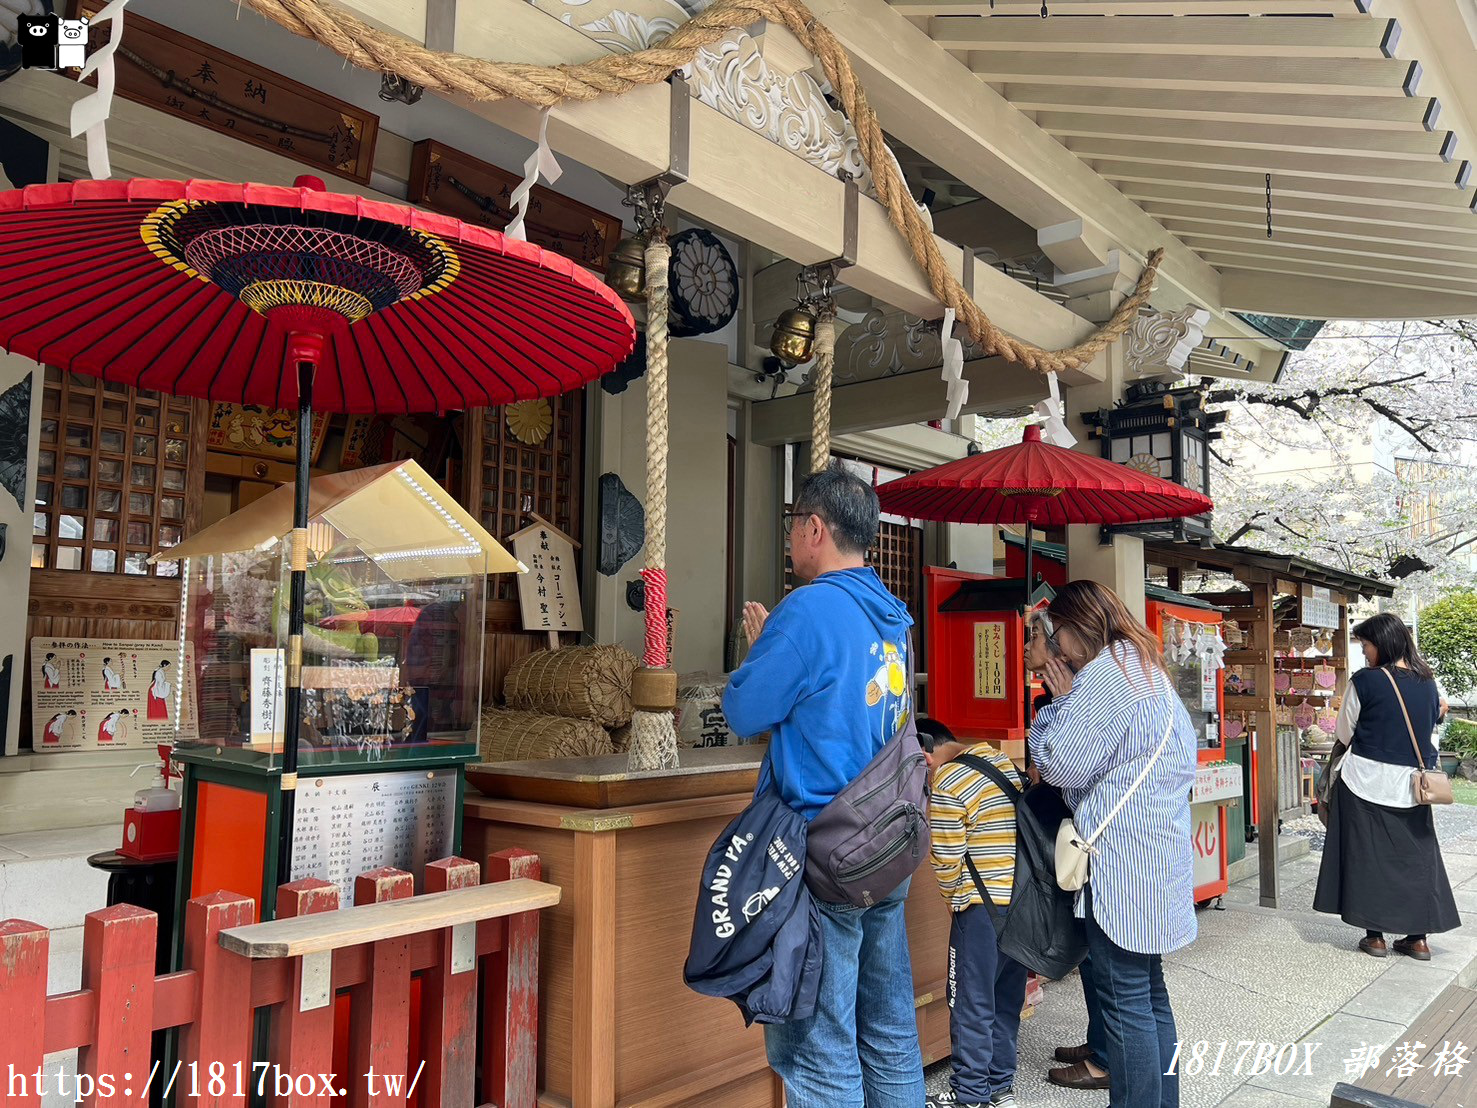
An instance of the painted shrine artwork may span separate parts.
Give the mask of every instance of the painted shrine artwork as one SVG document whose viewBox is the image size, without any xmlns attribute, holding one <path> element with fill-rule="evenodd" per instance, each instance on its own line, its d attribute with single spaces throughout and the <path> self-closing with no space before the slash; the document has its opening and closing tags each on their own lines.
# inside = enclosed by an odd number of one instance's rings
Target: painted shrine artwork
<svg viewBox="0 0 1477 1108">
<path fill-rule="evenodd" d="M 37 637 L 31 640 L 31 667 L 33 742 L 35 751 L 88 750 L 115 748 L 146 748 L 197 735 L 192 645 L 186 643 L 182 668 L 178 640 L 122 640 Z"/>
<path fill-rule="evenodd" d="M 124 22 L 123 40 L 115 54 L 117 92 L 124 97 L 327 172 L 368 186 L 379 122 L 379 117 L 216 47 L 130 12 Z M 73 0 L 72 18 L 95 16 L 107 0 Z M 116 23 L 111 21 L 89 36 L 89 54 L 105 43 Z"/>
<path fill-rule="evenodd" d="M 465 221 L 501 230 L 510 222 L 513 212 L 511 193 L 522 177 L 434 140 L 427 139 L 414 144 L 408 200 Z M 561 195 L 538 184 L 532 189 L 525 225 L 529 242 L 570 258 L 588 268 L 604 272 L 609 254 L 620 237 L 622 220 Z"/>
<path fill-rule="evenodd" d="M 207 432 L 207 447 L 211 450 L 290 463 L 296 458 L 296 413 L 253 405 L 243 405 L 226 402 L 215 402 L 212 406 Z M 316 463 L 322 450 L 331 417 L 319 413 L 314 420 L 310 461 Z"/>
</svg>

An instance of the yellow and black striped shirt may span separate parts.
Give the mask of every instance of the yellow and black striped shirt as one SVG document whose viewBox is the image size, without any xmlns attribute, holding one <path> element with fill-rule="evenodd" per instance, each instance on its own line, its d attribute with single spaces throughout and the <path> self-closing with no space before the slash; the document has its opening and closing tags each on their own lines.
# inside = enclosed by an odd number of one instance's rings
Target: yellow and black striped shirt
<svg viewBox="0 0 1477 1108">
<path fill-rule="evenodd" d="M 993 781 L 969 766 L 953 760 L 938 769 L 934 779 L 930 811 L 932 861 L 942 892 L 955 912 L 983 902 L 964 862 L 966 850 L 997 907 L 1008 905 L 1013 887 L 1017 834 L 1014 804 Z M 977 743 L 966 752 L 992 762 L 1013 782 L 1020 778 L 1010 759 L 989 743 Z"/>
</svg>

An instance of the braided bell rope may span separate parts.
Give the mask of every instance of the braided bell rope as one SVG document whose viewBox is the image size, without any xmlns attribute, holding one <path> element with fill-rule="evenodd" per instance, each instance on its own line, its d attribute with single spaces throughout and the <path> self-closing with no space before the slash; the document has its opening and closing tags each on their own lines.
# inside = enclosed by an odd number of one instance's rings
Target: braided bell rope
<svg viewBox="0 0 1477 1108">
<path fill-rule="evenodd" d="M 669 660 L 668 630 L 666 620 L 667 578 L 666 574 L 667 500 L 669 438 L 668 363 L 669 267 L 671 250 L 667 240 L 667 229 L 660 225 L 652 231 L 645 252 L 647 309 L 646 338 L 647 423 L 646 430 L 647 525 L 645 566 L 641 572 L 645 585 L 645 667 L 653 669 L 667 668 Z"/>
<path fill-rule="evenodd" d="M 641 575 L 645 583 L 645 640 L 643 666 L 646 670 L 668 669 L 671 651 L 666 619 L 667 603 L 666 553 L 669 434 L 668 365 L 670 248 L 667 228 L 659 223 L 651 232 L 644 252 L 647 306 L 646 340 L 647 424 L 646 428 L 647 512 L 646 559 Z M 627 765 L 632 772 L 661 771 L 677 768 L 679 758 L 673 711 L 639 708 L 633 714 Z"/>
<path fill-rule="evenodd" d="M 799 0 L 720 0 L 683 24 L 657 46 L 626 54 L 608 54 L 584 63 L 551 66 L 499 62 L 430 49 L 402 36 L 381 30 L 322 0 L 237 0 L 293 33 L 316 41 L 360 67 L 398 76 L 439 92 L 485 102 L 511 98 L 543 109 L 569 100 L 586 101 L 665 81 L 674 71 L 691 63 L 699 50 L 717 43 L 730 33 L 767 20 L 786 27 L 821 64 L 856 132 L 860 151 L 872 174 L 876 194 L 896 229 L 902 234 L 933 295 L 946 307 L 951 307 L 982 349 L 1042 373 L 1081 368 L 1127 331 L 1149 298 L 1164 249 L 1152 250 L 1134 291 L 1093 335 L 1074 346 L 1054 351 L 1009 336 L 993 324 L 952 273 L 887 149 L 880 121 L 869 104 L 846 51 L 834 34 Z"/>
<path fill-rule="evenodd" d="M 828 465 L 830 455 L 832 382 L 835 358 L 836 329 L 833 314 L 824 311 L 817 320 L 813 347 L 815 363 L 811 457 L 810 472 L 819 473 Z"/>
</svg>

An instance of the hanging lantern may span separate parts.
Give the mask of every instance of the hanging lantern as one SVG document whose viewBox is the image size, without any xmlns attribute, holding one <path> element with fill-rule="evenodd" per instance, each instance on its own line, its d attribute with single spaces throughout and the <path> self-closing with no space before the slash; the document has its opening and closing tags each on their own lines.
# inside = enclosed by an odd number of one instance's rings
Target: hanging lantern
<svg viewBox="0 0 1477 1108">
<path fill-rule="evenodd" d="M 605 282 L 625 301 L 640 301 L 645 298 L 646 288 L 645 261 L 646 236 L 639 234 L 623 238 L 612 251 L 605 275 Z"/>
<path fill-rule="evenodd" d="M 771 352 L 785 364 L 798 365 L 809 361 L 812 356 L 817 320 L 817 314 L 807 307 L 798 305 L 781 313 L 776 322 L 770 345 Z"/>
<path fill-rule="evenodd" d="M 1172 388 L 1153 382 L 1140 382 L 1129 387 L 1123 403 L 1081 415 L 1100 443 L 1103 457 L 1148 474 L 1168 480 L 1209 496 L 1211 484 L 1211 444 L 1222 436 L 1217 428 L 1227 417 L 1226 413 L 1206 411 L 1206 390 L 1200 386 Z M 1174 541 L 1208 541 L 1212 534 L 1209 515 L 1124 528 L 1135 533 L 1164 535 Z"/>
</svg>

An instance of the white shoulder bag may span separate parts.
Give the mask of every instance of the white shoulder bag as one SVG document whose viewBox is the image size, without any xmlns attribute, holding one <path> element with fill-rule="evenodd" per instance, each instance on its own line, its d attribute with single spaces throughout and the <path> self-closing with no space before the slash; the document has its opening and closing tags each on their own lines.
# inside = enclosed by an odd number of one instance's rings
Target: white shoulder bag
<svg viewBox="0 0 1477 1108">
<path fill-rule="evenodd" d="M 1055 847 L 1055 866 L 1057 885 L 1065 891 L 1076 892 L 1088 882 L 1090 857 L 1097 853 L 1095 844 L 1107 826 L 1141 785 L 1158 759 L 1174 729 L 1175 714 L 1171 705 L 1171 718 L 1164 735 L 1154 753 L 1130 787 L 1091 835 L 1085 837 L 1077 827 L 1074 820 L 1064 820 L 1060 825 Z"/>
</svg>

